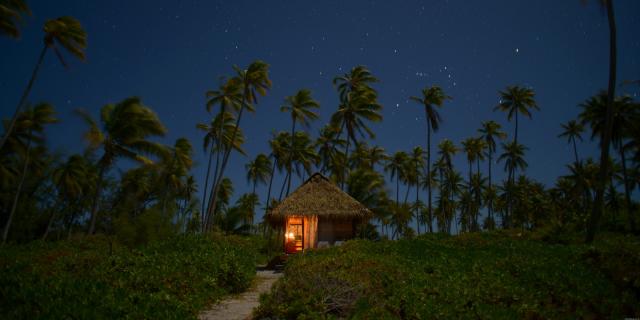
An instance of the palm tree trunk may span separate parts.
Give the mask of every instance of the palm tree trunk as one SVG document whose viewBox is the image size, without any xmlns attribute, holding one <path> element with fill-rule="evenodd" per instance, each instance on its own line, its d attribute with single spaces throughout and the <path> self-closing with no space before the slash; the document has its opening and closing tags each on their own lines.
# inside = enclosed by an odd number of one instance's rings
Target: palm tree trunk
<svg viewBox="0 0 640 320">
<path fill-rule="evenodd" d="M 608 164 L 609 154 L 613 125 L 613 106 L 615 94 L 616 78 L 617 51 L 616 28 L 613 4 L 613 0 L 607 0 L 606 3 L 608 19 L 610 39 L 609 54 L 609 74 L 605 123 L 605 127 L 602 136 L 601 146 L 600 167 L 598 178 L 596 182 L 596 195 L 594 204 L 587 228 L 586 242 L 591 243 L 595 237 L 598 227 L 600 218 L 604 209 L 604 194 L 605 182 L 609 172 Z"/>
<path fill-rule="evenodd" d="M 205 206 L 207 198 L 208 184 L 213 155 L 213 148 L 211 145 L 211 148 L 209 152 L 208 163 L 206 175 L 205 180 L 205 184 L 204 189 L 201 210 L 202 213 L 206 212 L 205 211 Z"/>
<path fill-rule="evenodd" d="M 420 235 L 420 222 L 421 224 L 420 217 L 420 209 L 418 205 L 419 201 L 419 196 L 420 184 L 419 175 L 418 164 L 416 161 L 415 175 L 416 173 L 416 200 L 415 204 L 416 210 L 416 220 L 417 234 Z"/>
<path fill-rule="evenodd" d="M 491 194 L 492 195 L 493 195 L 492 181 L 492 172 L 491 167 L 492 169 L 492 152 L 491 147 L 489 147 L 488 162 L 488 175 L 489 187 Z M 488 210 L 488 214 L 491 219 L 493 219 L 493 196 L 489 197 Z"/>
<path fill-rule="evenodd" d="M 350 135 L 348 131 L 347 133 L 347 137 L 345 153 L 345 161 L 343 171 L 343 176 L 341 180 L 341 189 L 344 190 L 345 179 L 346 180 L 347 179 L 347 175 L 349 171 L 349 153 L 350 139 Z"/>
<path fill-rule="evenodd" d="M 433 234 L 432 221 L 432 200 L 431 177 L 431 151 L 430 147 L 431 143 L 431 127 L 427 112 L 425 106 L 425 111 L 427 123 L 427 173 L 426 178 L 427 176 L 428 200 L 428 214 L 430 218 L 429 225 L 429 232 Z"/>
<path fill-rule="evenodd" d="M 632 231 L 635 231 L 636 227 L 636 223 L 634 215 L 632 211 L 629 182 L 627 172 L 625 150 L 621 141 L 619 144 L 619 151 L 621 158 L 622 167 L 623 173 L 623 179 L 625 194 L 625 205 L 627 213 L 629 217 L 630 226 Z"/>
<path fill-rule="evenodd" d="M 515 130 L 514 141 L 517 146 L 518 138 L 518 113 L 516 108 L 515 115 Z"/>
<path fill-rule="evenodd" d="M 286 188 L 286 183 L 289 176 L 288 172 L 285 176 L 285 179 L 283 184 L 281 188 L 281 189 L 279 196 L 279 200 L 277 201 L 282 201 L 282 197 L 284 192 L 285 186 Z"/>
<path fill-rule="evenodd" d="M 45 44 L 43 47 L 29 81 L 27 86 L 25 89 L 17 106 L 13 116 L 7 128 L 5 133 L 0 141 L 0 149 L 1 151 L 8 138 L 11 134 L 14 128 L 18 118 L 20 111 L 25 103 L 28 96 L 36 79 L 46 53 L 48 46 Z"/>
<path fill-rule="evenodd" d="M 218 176 L 220 164 L 220 156 L 222 152 L 223 140 L 223 130 L 225 122 L 224 120 L 226 108 L 222 104 L 217 117 L 220 121 L 217 139 L 216 144 L 216 158 L 212 184 L 214 186 L 218 184 Z M 213 186 L 211 192 L 209 196 L 209 204 L 208 202 L 207 207 L 206 214 L 203 210 L 202 232 L 206 232 L 212 218 L 213 208 L 212 209 L 213 193 Z M 231 141 L 232 145 L 229 147 L 233 147 L 233 141 Z M 213 152 L 213 146 L 211 151 Z"/>
<path fill-rule="evenodd" d="M 273 179 L 275 171 L 277 161 L 274 156 L 274 159 L 271 172 L 269 185 L 266 200 L 265 211 L 265 215 L 268 213 L 270 204 L 270 198 L 272 187 Z"/>
<path fill-rule="evenodd" d="M 30 129 L 27 145 L 25 159 L 21 176 L 13 201 L 11 210 L 3 231 L 3 235 L 2 244 L 5 244 L 8 237 L 8 235 L 15 213 L 24 182 L 25 180 L 30 158 L 30 151 L 32 140 L 31 135 L 31 131 Z"/>
<path fill-rule="evenodd" d="M 55 220 L 56 212 L 60 202 L 60 197 L 58 196 L 54 205 L 52 208 L 53 209 L 48 223 L 44 233 L 42 237 L 42 240 L 45 241 L 50 231 L 54 221 Z"/>
<path fill-rule="evenodd" d="M 235 141 L 239 127 L 243 111 L 244 111 L 246 102 L 246 92 L 243 96 L 241 107 L 238 113 L 238 115 L 232 136 L 230 140 L 230 144 L 225 150 L 224 156 L 222 162 L 219 173 L 214 181 L 214 185 L 211 205 L 209 209 L 209 215 L 212 211 L 216 205 L 218 198 L 218 193 L 224 172 L 231 152 L 235 144 Z M 206 227 L 208 231 L 211 225 L 211 220 L 209 220 L 209 225 Z"/>
<path fill-rule="evenodd" d="M 292 176 L 292 167 L 294 156 L 293 158 L 294 153 L 295 133 L 295 125 L 296 123 L 295 118 L 292 117 L 293 122 L 292 120 L 291 141 L 291 145 L 288 164 L 288 174 L 289 178 L 287 184 L 287 188 L 286 195 L 288 196 L 290 191 Z"/>
<path fill-rule="evenodd" d="M 408 200 L 408 197 L 410 193 L 411 187 L 412 185 L 409 183 L 405 184 L 407 185 L 407 189 L 405 193 L 404 202 L 404 204 L 407 204 Z"/>
<path fill-rule="evenodd" d="M 576 142 L 574 136 L 572 139 L 574 152 L 576 164 L 580 163 L 579 162 L 579 158 L 578 155 Z"/>
<path fill-rule="evenodd" d="M 92 204 L 90 219 L 90 225 L 88 231 L 88 235 L 92 235 L 94 232 L 97 219 L 98 209 L 98 205 L 99 201 L 102 191 L 102 186 L 105 170 L 106 172 L 106 165 L 100 164 L 99 174 L 98 176 L 98 180 L 96 184 L 96 190 Z"/>
</svg>

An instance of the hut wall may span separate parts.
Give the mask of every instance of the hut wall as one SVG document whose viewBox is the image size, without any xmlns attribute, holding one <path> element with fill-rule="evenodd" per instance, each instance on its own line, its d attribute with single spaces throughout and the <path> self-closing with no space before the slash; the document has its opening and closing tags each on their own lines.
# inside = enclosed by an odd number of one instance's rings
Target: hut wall
<svg viewBox="0 0 640 320">
<path fill-rule="evenodd" d="M 317 248 L 318 236 L 317 238 L 318 230 L 318 216 L 303 216 L 304 234 L 304 249 L 313 248 Z"/>
<path fill-rule="evenodd" d="M 330 244 L 334 244 L 335 241 L 343 241 L 354 238 L 353 220 L 347 219 L 332 219 L 324 217 L 319 217 L 318 222 L 318 242 L 322 241 L 327 242 Z"/>
</svg>

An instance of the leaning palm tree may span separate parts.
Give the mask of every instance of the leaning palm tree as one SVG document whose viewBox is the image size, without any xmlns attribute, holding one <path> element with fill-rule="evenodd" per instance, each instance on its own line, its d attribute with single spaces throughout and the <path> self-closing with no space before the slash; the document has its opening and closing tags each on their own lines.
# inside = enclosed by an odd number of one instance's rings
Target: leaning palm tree
<svg viewBox="0 0 640 320">
<path fill-rule="evenodd" d="M 579 159 L 577 150 L 577 146 L 576 139 L 582 140 L 581 134 L 584 130 L 584 126 L 580 123 L 575 120 L 571 120 L 565 124 L 561 124 L 563 131 L 558 137 L 565 137 L 568 139 L 568 143 L 572 144 L 573 146 L 575 158 L 575 163 L 579 163 Z"/>
<path fill-rule="evenodd" d="M 436 108 L 442 107 L 444 101 L 452 99 L 451 97 L 446 95 L 442 89 L 438 86 L 432 86 L 432 87 L 422 89 L 422 97 L 417 97 L 413 96 L 409 98 L 422 106 L 424 106 L 425 112 L 425 120 L 427 124 L 427 148 L 426 152 L 427 158 L 427 163 L 426 174 L 431 175 L 431 132 L 437 132 L 442 121 L 441 117 Z M 428 212 L 432 213 L 432 193 L 431 184 L 427 183 L 428 203 Z M 431 177 L 427 177 L 427 181 L 431 181 Z"/>
<path fill-rule="evenodd" d="M 252 63 L 245 69 L 234 66 L 236 72 L 242 88 L 241 102 L 236 121 L 234 132 L 231 137 L 231 141 L 235 140 L 239 127 L 243 112 L 246 108 L 252 113 L 254 110 L 254 106 L 257 102 L 258 96 L 265 96 L 270 88 L 272 83 L 268 75 L 269 65 L 259 60 Z M 224 153 L 219 171 L 213 182 L 212 205 L 209 209 L 208 215 L 210 215 L 212 208 L 215 208 L 221 181 L 232 150 L 232 147 L 226 147 Z M 204 226 L 207 228 L 210 226 Z"/>
<path fill-rule="evenodd" d="M 3 237 L 2 242 L 5 243 L 15 214 L 27 173 L 29 169 L 30 161 L 30 155 L 33 142 L 40 143 L 44 141 L 43 131 L 46 124 L 57 122 L 54 109 L 50 104 L 42 103 L 30 108 L 19 115 L 15 132 L 16 136 L 21 136 L 25 140 L 19 143 L 25 145 L 24 150 L 24 161 L 16 189 L 8 219 L 3 230 Z"/>
<path fill-rule="evenodd" d="M 540 110 L 535 100 L 535 94 L 533 90 L 529 88 L 525 88 L 518 86 L 508 86 L 505 90 L 500 92 L 501 99 L 499 104 L 493 109 L 507 112 L 507 118 L 509 121 L 515 117 L 514 141 L 517 145 L 518 139 L 518 130 L 519 126 L 518 119 L 519 119 L 518 114 L 521 114 L 531 119 L 531 110 Z"/>
<path fill-rule="evenodd" d="M 30 15 L 31 13 L 27 4 L 24 0 L 0 0 L 0 34 L 8 36 L 13 38 L 17 38 L 21 35 L 18 26 L 22 19 L 22 15 Z"/>
<path fill-rule="evenodd" d="M 37 76 L 45 56 L 48 49 L 52 49 L 55 53 L 62 64 L 66 65 L 59 47 L 61 47 L 67 50 L 72 55 L 81 60 L 85 59 L 84 51 L 87 45 L 86 34 L 79 22 L 75 18 L 66 16 L 55 19 L 46 21 L 44 27 L 45 36 L 44 39 L 44 46 L 37 61 L 35 68 L 15 110 L 14 114 L 0 142 L 0 150 L 2 149 L 15 126 L 19 112 L 25 103 Z"/>
<path fill-rule="evenodd" d="M 146 140 L 150 137 L 157 136 L 164 136 L 166 129 L 157 116 L 149 107 L 145 106 L 138 97 L 130 97 L 116 104 L 105 105 L 101 110 L 100 120 L 102 127 L 86 112 L 82 110 L 76 111 L 90 127 L 85 136 L 90 148 L 94 150 L 99 148 L 103 148 L 103 154 L 98 162 L 99 172 L 92 204 L 88 234 L 94 234 L 98 213 L 98 206 L 101 195 L 105 175 L 118 158 L 127 158 L 142 163 L 149 164 L 153 162 L 142 154 L 161 155 L 167 155 L 167 148 L 160 144 Z"/>
<path fill-rule="evenodd" d="M 297 123 L 299 123 L 304 127 L 309 127 L 310 120 L 314 120 L 318 118 L 318 114 L 312 110 L 320 107 L 319 103 L 311 98 L 311 91 L 307 89 L 303 89 L 298 91 L 295 95 L 286 97 L 285 99 L 285 103 L 280 110 L 281 112 L 290 113 L 292 121 L 291 136 L 291 145 L 292 149 L 295 145 L 295 128 Z M 292 170 L 290 161 L 288 168 L 288 172 L 289 178 L 287 184 L 287 194 L 289 194 L 292 179 L 291 170 Z M 294 150 L 293 149 L 289 151 L 293 154 Z"/>
</svg>

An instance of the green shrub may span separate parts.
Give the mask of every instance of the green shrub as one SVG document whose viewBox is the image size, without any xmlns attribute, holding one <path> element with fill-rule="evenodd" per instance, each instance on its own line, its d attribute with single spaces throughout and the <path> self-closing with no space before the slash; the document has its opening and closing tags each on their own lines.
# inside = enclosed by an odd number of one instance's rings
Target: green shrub
<svg viewBox="0 0 640 320">
<path fill-rule="evenodd" d="M 361 240 L 348 242 L 340 247 L 309 252 L 290 259 L 285 270 L 285 276 L 275 284 L 270 294 L 262 296 L 257 318 L 270 318 L 305 319 L 309 318 L 404 319 L 465 319 L 470 318 L 493 319 L 520 319 L 613 318 L 638 317 L 640 313 L 640 240 L 633 237 L 608 236 L 592 246 L 577 244 L 553 244 L 546 242 L 538 236 L 515 231 L 507 232 L 465 234 L 458 236 L 424 235 L 412 240 L 370 242 Z"/>
<path fill-rule="evenodd" d="M 256 253 L 249 240 L 237 237 L 208 237 L 197 235 L 184 235 L 151 244 L 138 250 L 114 243 L 107 237 L 99 236 L 55 243 L 36 242 L 26 245 L 0 248 L 0 314 L 3 319 L 31 319 L 40 318 L 63 319 L 109 319 L 122 318 L 145 319 L 174 319 L 195 318 L 199 310 L 226 294 L 240 292 L 249 286 L 255 273 Z"/>
</svg>

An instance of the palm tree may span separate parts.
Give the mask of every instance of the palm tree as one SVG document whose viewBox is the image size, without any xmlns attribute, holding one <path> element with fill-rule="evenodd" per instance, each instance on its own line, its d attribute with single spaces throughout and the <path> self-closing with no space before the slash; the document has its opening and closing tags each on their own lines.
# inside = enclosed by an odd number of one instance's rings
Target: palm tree
<svg viewBox="0 0 640 320">
<path fill-rule="evenodd" d="M 58 192 L 56 199 L 56 203 L 52 206 L 52 210 L 47 227 L 43 235 L 42 240 L 46 240 L 47 237 L 56 218 L 56 212 L 60 203 L 66 200 L 70 202 L 80 197 L 85 193 L 86 181 L 88 176 L 90 176 L 86 159 L 80 155 L 72 155 L 67 161 L 54 169 L 52 176 L 52 181 L 55 185 Z"/>
<path fill-rule="evenodd" d="M 317 152 L 320 158 L 321 165 L 319 166 L 321 174 L 325 174 L 328 167 L 332 161 L 336 153 L 336 146 L 343 146 L 347 143 L 345 140 L 338 137 L 340 129 L 335 127 L 330 123 L 322 128 L 316 141 Z"/>
<path fill-rule="evenodd" d="M 515 173 L 518 168 L 525 169 L 528 165 L 524 159 L 524 152 L 528 149 L 523 145 L 519 144 L 514 141 L 509 143 L 502 143 L 502 148 L 504 149 L 504 153 L 499 156 L 498 162 L 504 160 L 505 164 L 504 168 L 508 173 L 507 186 L 513 187 L 515 183 Z M 502 221 L 504 226 L 509 227 L 510 223 L 509 219 L 513 208 L 513 196 L 512 192 L 508 192 L 507 196 L 508 198 L 508 211 L 506 217 L 506 221 Z M 507 189 L 511 191 L 511 188 Z"/>
<path fill-rule="evenodd" d="M 57 122 L 54 109 L 50 104 L 45 103 L 41 103 L 31 108 L 29 108 L 20 114 L 16 122 L 16 130 L 14 133 L 18 139 L 22 138 L 26 140 L 20 143 L 25 145 L 24 150 L 24 161 L 18 184 L 16 189 L 8 219 L 4 227 L 2 243 L 6 243 L 8 235 L 17 207 L 27 173 L 29 169 L 31 148 L 32 148 L 32 142 L 42 143 L 44 140 L 44 128 L 46 124 Z"/>
<path fill-rule="evenodd" d="M 48 49 L 53 49 L 61 63 L 66 66 L 65 62 L 59 48 L 60 46 L 67 50 L 72 55 L 81 60 L 85 59 L 84 51 L 87 45 L 86 34 L 79 22 L 75 18 L 66 16 L 51 20 L 46 20 L 44 27 L 45 36 L 44 39 L 44 45 L 30 79 L 15 110 L 14 114 L 0 142 L 0 150 L 2 149 L 15 126 L 19 112 L 25 103 L 33 85 Z M 20 1 L 10 0 L 11 3 L 20 3 Z"/>
<path fill-rule="evenodd" d="M 378 81 L 364 66 L 357 66 L 345 75 L 334 78 L 333 82 L 338 88 L 340 99 L 340 104 L 337 111 L 331 116 L 331 122 L 334 127 L 340 128 L 338 138 L 345 128 L 347 133 L 345 152 L 345 156 L 348 161 L 349 157 L 349 151 L 350 141 L 352 140 L 357 144 L 356 132 L 364 137 L 365 133 L 371 138 L 375 137 L 371 129 L 367 127 L 364 121 L 379 122 L 383 119 L 379 112 L 382 108 L 377 99 L 377 92 L 369 85 Z M 344 188 L 344 179 L 342 182 L 342 188 Z M 347 164 L 344 169 L 349 169 Z"/>
<path fill-rule="evenodd" d="M 30 9 L 27 4 L 24 0 L 0 0 L 0 34 L 2 34 L 14 38 L 18 38 L 20 35 L 20 31 L 18 27 L 18 23 L 22 20 L 22 14 L 31 15 Z"/>
<path fill-rule="evenodd" d="M 513 118 L 515 118 L 515 126 L 514 141 L 517 145 L 518 139 L 518 114 L 521 114 L 531 119 L 531 114 L 530 109 L 540 110 L 534 99 L 535 95 L 533 90 L 529 88 L 525 88 L 518 86 L 508 86 L 505 90 L 500 92 L 501 99 L 499 104 L 493 109 L 507 112 L 507 117 L 509 121 Z"/>
<path fill-rule="evenodd" d="M 603 207 L 604 197 L 605 181 L 609 173 L 608 162 L 613 126 L 613 114 L 616 80 L 617 49 L 616 30 L 616 26 L 613 5 L 613 0 L 603 0 L 606 7 L 609 29 L 609 74 L 604 129 L 601 138 L 601 149 L 599 178 L 597 182 L 595 202 L 587 227 L 586 241 L 589 243 L 593 242 L 600 218 L 604 209 Z"/>
<path fill-rule="evenodd" d="M 272 186 L 276 168 L 280 171 L 283 169 L 282 162 L 283 155 L 285 151 L 281 143 L 282 139 L 274 133 L 272 133 L 272 138 L 269 143 L 271 149 L 270 156 L 269 156 L 272 160 L 272 165 L 269 176 L 269 185 L 265 202 L 265 216 L 268 212 L 271 204 L 271 194 Z"/>
<path fill-rule="evenodd" d="M 346 101 L 348 98 L 348 94 L 354 91 L 360 89 L 365 88 L 371 89 L 370 84 L 378 82 L 378 79 L 374 77 L 370 71 L 364 66 L 360 65 L 353 68 L 347 73 L 342 76 L 335 77 L 333 80 L 334 87 L 336 85 L 339 92 L 339 96 L 341 101 Z"/>
<path fill-rule="evenodd" d="M 207 198 L 208 183 L 210 175 L 210 171 L 212 163 L 213 154 L 216 153 L 215 175 L 219 169 L 220 155 L 223 151 L 223 149 L 231 145 L 231 136 L 235 129 L 235 119 L 232 113 L 228 112 L 220 113 L 213 119 L 209 125 L 202 123 L 197 123 L 196 128 L 205 132 L 203 147 L 206 153 L 209 148 L 209 153 L 207 171 L 205 179 L 205 185 L 202 202 L 202 212 L 205 213 L 205 205 Z M 235 139 L 233 147 L 236 151 L 243 155 L 246 155 L 245 151 L 241 148 L 244 141 L 244 137 L 241 130 L 239 130 Z"/>
<path fill-rule="evenodd" d="M 487 147 L 488 165 L 488 180 L 489 186 L 493 191 L 492 176 L 492 172 L 493 154 L 496 149 L 496 138 L 502 140 L 506 138 L 506 133 L 501 130 L 501 125 L 493 121 L 485 121 L 481 123 L 483 127 L 478 130 L 481 134 L 481 138 L 485 141 L 486 149 Z M 493 200 L 494 196 L 488 199 L 488 215 L 490 219 L 493 219 Z M 496 193 L 495 192 L 490 194 L 492 195 Z"/>
<path fill-rule="evenodd" d="M 295 145 L 294 138 L 295 140 L 295 131 L 296 123 L 300 123 L 304 127 L 308 127 L 310 120 L 314 120 L 318 118 L 318 114 L 311 109 L 315 108 L 316 109 L 320 107 L 319 103 L 311 98 L 311 91 L 307 89 L 303 89 L 298 91 L 295 95 L 286 97 L 285 99 L 285 103 L 280 110 L 282 112 L 290 113 L 292 121 L 291 136 L 291 145 L 292 149 Z M 288 167 L 288 173 L 289 177 L 287 185 L 287 194 L 289 194 L 292 179 L 291 170 L 291 161 Z M 289 152 L 294 153 L 293 149 Z"/>
<path fill-rule="evenodd" d="M 413 96 L 409 98 L 424 107 L 425 111 L 425 120 L 427 124 L 427 148 L 426 152 L 427 158 L 427 169 L 426 174 L 431 175 L 431 132 L 437 132 L 442 121 L 441 117 L 436 108 L 442 107 L 444 101 L 452 99 L 451 97 L 446 95 L 442 89 L 438 86 L 432 86 L 432 87 L 422 89 L 422 98 Z M 432 193 L 431 184 L 427 183 L 428 203 L 428 212 L 432 213 Z M 427 177 L 427 181 L 431 181 L 431 177 Z"/>
<path fill-rule="evenodd" d="M 384 168 L 385 172 L 390 172 L 392 181 L 395 177 L 396 183 L 396 202 L 399 203 L 399 197 L 400 181 L 405 174 L 405 169 L 407 168 L 406 164 L 409 159 L 408 154 L 402 151 L 398 151 L 391 157 Z"/>
<path fill-rule="evenodd" d="M 420 207 L 418 206 L 419 200 L 420 183 L 422 177 L 421 170 L 424 170 L 424 151 L 421 147 L 417 146 L 413 148 L 410 158 L 410 163 L 413 164 L 413 173 L 410 180 L 416 187 L 416 199 L 414 207 L 415 211 L 417 227 L 416 230 L 417 234 L 420 234 Z"/>
<path fill-rule="evenodd" d="M 580 123 L 575 120 L 571 120 L 565 124 L 561 124 L 563 131 L 558 137 L 565 137 L 568 139 L 568 143 L 572 144 L 573 146 L 575 158 L 575 163 L 579 163 L 579 156 L 578 158 L 576 139 L 582 140 L 581 134 L 584 130 L 584 126 Z"/>
<path fill-rule="evenodd" d="M 266 155 L 261 153 L 256 156 L 256 158 L 245 165 L 245 170 L 248 172 L 246 177 L 248 182 L 252 183 L 253 187 L 251 192 L 256 195 L 256 188 L 259 183 L 266 184 L 271 175 L 271 168 L 272 164 L 270 159 Z"/>
<path fill-rule="evenodd" d="M 271 87 L 271 81 L 268 76 L 269 65 L 259 60 L 252 63 L 244 70 L 234 66 L 237 76 L 240 81 L 242 89 L 241 103 L 233 133 L 231 137 L 231 141 L 235 140 L 239 127 L 243 112 L 246 109 L 252 112 L 254 106 L 257 102 L 258 96 L 265 96 L 267 92 Z M 221 182 L 232 148 L 228 147 L 225 149 L 219 173 L 214 179 L 214 183 L 212 201 L 212 205 L 209 210 L 209 216 L 211 212 L 211 207 L 215 207 Z"/>
<path fill-rule="evenodd" d="M 640 110 L 630 97 L 624 96 L 615 99 L 613 106 L 613 113 L 611 121 L 613 126 L 610 136 L 611 143 L 619 152 L 623 175 L 623 184 L 625 188 L 625 205 L 628 211 L 631 207 L 631 193 L 628 176 L 626 161 L 626 150 L 624 141 L 626 137 L 631 136 L 634 129 L 640 121 Z M 580 106 L 584 109 L 579 116 L 583 123 L 589 124 L 592 130 L 592 141 L 597 136 L 603 136 L 606 127 L 607 105 L 607 98 L 606 93 L 602 92 L 596 96 L 590 98 Z M 630 223 L 633 230 L 635 230 L 635 218 L 633 214 L 630 214 Z"/>
<path fill-rule="evenodd" d="M 192 156 L 193 154 L 192 147 L 189 141 L 184 138 L 178 138 L 173 147 L 169 148 L 168 152 L 164 154 L 162 160 L 159 164 L 161 179 L 163 186 L 161 194 L 162 209 L 161 211 L 164 217 L 166 215 L 166 209 L 169 196 L 173 193 L 173 197 L 177 196 L 184 187 L 183 184 L 193 164 Z"/>
<path fill-rule="evenodd" d="M 116 104 L 105 105 L 101 110 L 100 120 L 102 124 L 102 130 L 99 125 L 89 114 L 82 110 L 76 110 L 89 126 L 89 130 L 84 136 L 92 150 L 103 148 L 103 154 L 98 162 L 99 171 L 92 206 L 88 234 L 94 234 L 97 219 L 99 199 L 100 200 L 105 175 L 118 158 L 127 158 L 142 163 L 149 164 L 153 162 L 142 154 L 163 155 L 167 154 L 167 149 L 160 144 L 148 141 L 147 138 L 155 136 L 164 136 L 166 129 L 152 110 L 143 104 L 138 97 L 130 97 Z"/>
</svg>

